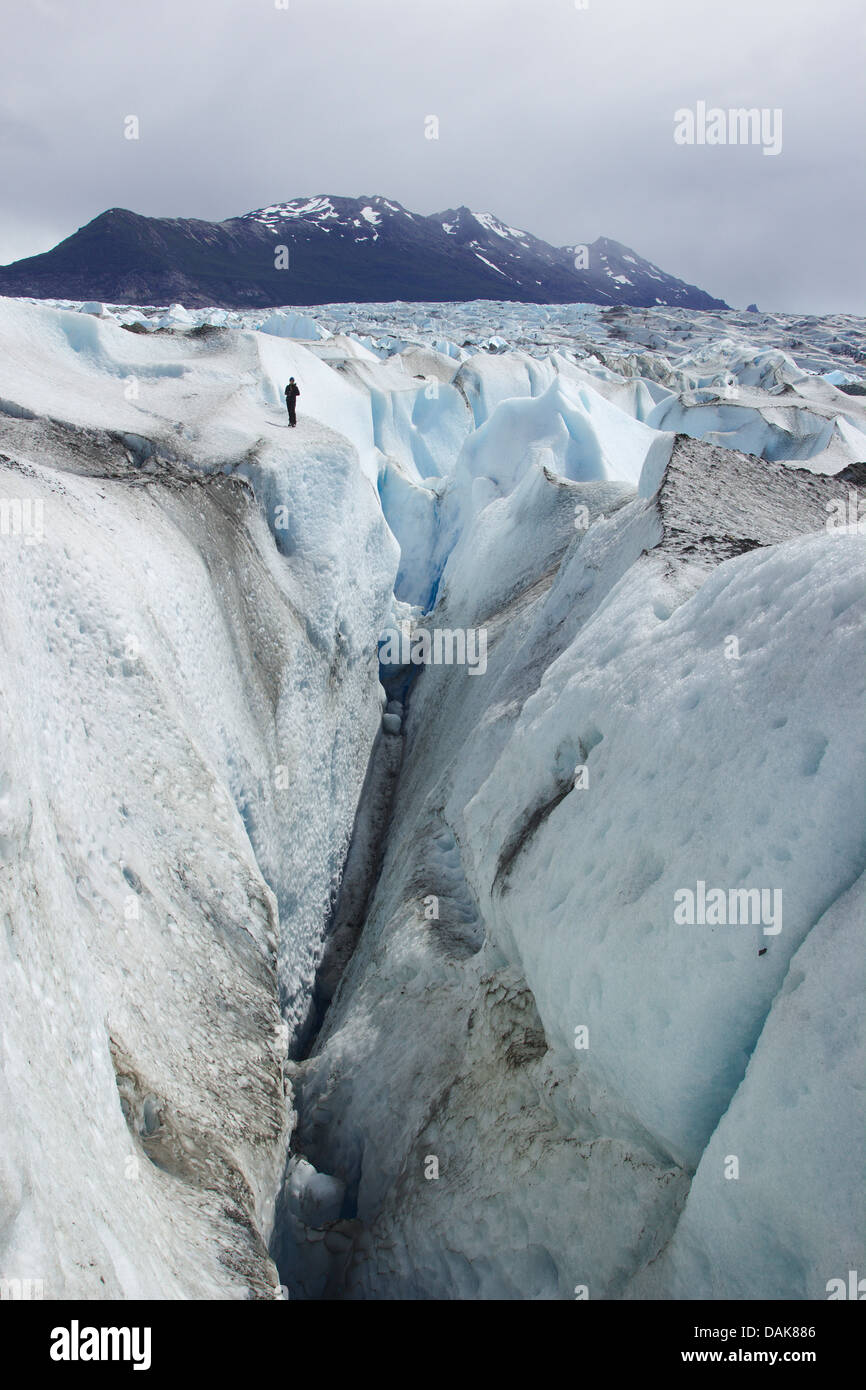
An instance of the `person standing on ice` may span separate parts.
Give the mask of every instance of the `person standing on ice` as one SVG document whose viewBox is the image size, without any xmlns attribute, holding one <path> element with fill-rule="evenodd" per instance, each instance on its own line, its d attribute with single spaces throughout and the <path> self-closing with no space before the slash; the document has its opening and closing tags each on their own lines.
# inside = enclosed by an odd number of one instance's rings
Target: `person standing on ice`
<svg viewBox="0 0 866 1390">
<path fill-rule="evenodd" d="M 300 390 L 295 381 L 294 377 L 291 377 L 289 383 L 285 389 L 285 395 L 289 418 L 289 427 L 296 427 L 296 401 L 300 394 Z"/>
</svg>

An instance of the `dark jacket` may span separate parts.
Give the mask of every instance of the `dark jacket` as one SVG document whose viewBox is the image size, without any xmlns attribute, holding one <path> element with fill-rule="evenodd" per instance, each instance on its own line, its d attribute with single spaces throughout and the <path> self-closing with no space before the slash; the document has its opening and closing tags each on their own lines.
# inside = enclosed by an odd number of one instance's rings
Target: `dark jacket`
<svg viewBox="0 0 866 1390">
<path fill-rule="evenodd" d="M 294 401 L 300 396 L 300 390 L 296 383 L 291 383 L 285 387 L 285 394 L 287 401 Z"/>
</svg>

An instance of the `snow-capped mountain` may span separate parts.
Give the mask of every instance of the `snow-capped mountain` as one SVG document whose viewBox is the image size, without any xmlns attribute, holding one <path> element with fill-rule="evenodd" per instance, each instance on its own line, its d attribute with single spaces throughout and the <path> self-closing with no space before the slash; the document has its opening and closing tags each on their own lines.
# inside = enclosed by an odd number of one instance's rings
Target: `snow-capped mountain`
<svg viewBox="0 0 866 1390">
<path fill-rule="evenodd" d="M 555 247 L 486 213 L 461 207 L 426 217 L 381 196 L 354 198 L 322 195 L 277 203 L 222 222 L 145 217 L 121 208 L 106 211 L 48 252 L 0 268 L 0 295 L 162 304 L 180 300 L 188 306 L 257 306 L 338 302 L 508 300 L 522 302 L 648 306 L 665 305 L 698 309 L 725 308 L 724 302 L 676 278 L 617 243 L 602 237 L 588 246 Z"/>
</svg>

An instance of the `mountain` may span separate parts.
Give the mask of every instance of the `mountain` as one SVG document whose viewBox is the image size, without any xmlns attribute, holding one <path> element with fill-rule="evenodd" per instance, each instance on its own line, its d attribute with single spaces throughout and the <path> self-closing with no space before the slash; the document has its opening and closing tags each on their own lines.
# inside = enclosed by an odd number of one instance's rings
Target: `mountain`
<svg viewBox="0 0 866 1390">
<path fill-rule="evenodd" d="M 161 304 L 180 300 L 189 307 L 263 307 L 288 303 L 308 305 L 339 302 L 505 300 L 540 303 L 587 302 L 608 305 L 650 306 L 658 304 L 700 309 L 727 308 L 727 304 L 672 276 L 618 243 L 602 237 L 587 247 L 555 247 L 488 214 L 463 207 L 428 216 L 419 215 L 384 197 L 350 198 L 323 195 L 274 205 L 217 223 L 194 219 L 151 218 L 118 207 L 103 213 L 48 252 L 0 267 L 0 294 L 19 297 L 93 299 L 118 303 Z M 276 269 L 278 246 L 288 249 L 288 268 Z"/>
</svg>

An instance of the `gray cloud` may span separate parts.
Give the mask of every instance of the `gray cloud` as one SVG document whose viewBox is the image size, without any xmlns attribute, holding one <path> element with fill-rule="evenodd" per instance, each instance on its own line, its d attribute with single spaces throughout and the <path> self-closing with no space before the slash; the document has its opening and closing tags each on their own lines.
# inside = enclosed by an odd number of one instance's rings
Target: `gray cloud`
<svg viewBox="0 0 866 1390">
<path fill-rule="evenodd" d="M 310 193 L 384 193 L 423 213 L 461 203 L 492 212 L 559 245 L 609 235 L 729 302 L 808 312 L 866 310 L 862 251 L 864 89 L 860 69 L 860 0 L 729 0 L 719 6 L 680 0 L 591 0 L 584 11 L 568 0 L 295 0 L 279 10 L 274 0 L 41 0 L 6 19 L 0 115 L 0 262 L 46 249 L 109 206 L 125 206 L 146 214 L 223 218 L 273 201 Z M 673 140 L 674 112 L 702 100 L 710 105 L 782 108 L 784 141 L 777 159 L 752 146 L 677 146 Z M 123 119 L 133 113 L 141 120 L 140 141 L 123 139 Z M 424 117 L 433 114 L 441 121 L 439 141 L 424 139 Z"/>
</svg>

